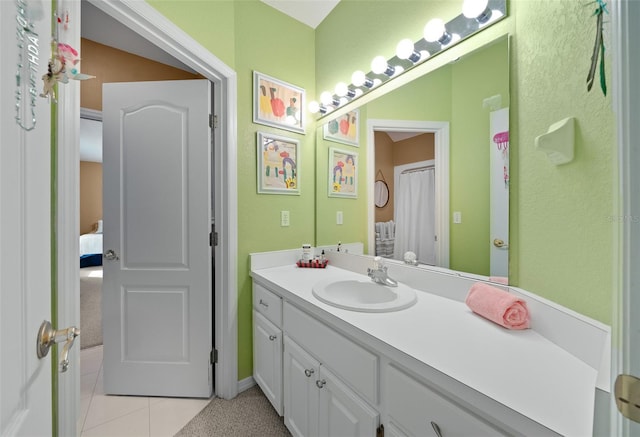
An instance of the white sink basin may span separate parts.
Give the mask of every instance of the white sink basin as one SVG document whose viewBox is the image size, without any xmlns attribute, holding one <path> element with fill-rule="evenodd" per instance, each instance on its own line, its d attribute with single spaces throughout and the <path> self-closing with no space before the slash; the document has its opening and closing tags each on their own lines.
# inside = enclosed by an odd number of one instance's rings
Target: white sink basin
<svg viewBox="0 0 640 437">
<path fill-rule="evenodd" d="M 416 303 L 417 297 L 415 290 L 405 285 L 399 283 L 397 287 L 391 287 L 375 283 L 369 279 L 337 280 L 322 281 L 312 287 L 312 292 L 315 297 L 325 303 L 340 308 L 354 311 L 369 312 L 390 312 L 408 308 Z"/>
</svg>

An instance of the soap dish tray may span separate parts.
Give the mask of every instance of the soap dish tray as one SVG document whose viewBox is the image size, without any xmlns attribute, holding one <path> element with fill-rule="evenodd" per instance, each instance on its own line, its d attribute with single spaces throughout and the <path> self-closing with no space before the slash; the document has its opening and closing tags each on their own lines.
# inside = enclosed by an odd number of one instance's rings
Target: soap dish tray
<svg viewBox="0 0 640 437">
<path fill-rule="evenodd" d="M 298 260 L 296 263 L 297 266 L 303 268 L 326 268 L 327 264 L 328 264 L 328 260 L 322 260 L 324 261 L 316 260 L 306 261 Z"/>
</svg>

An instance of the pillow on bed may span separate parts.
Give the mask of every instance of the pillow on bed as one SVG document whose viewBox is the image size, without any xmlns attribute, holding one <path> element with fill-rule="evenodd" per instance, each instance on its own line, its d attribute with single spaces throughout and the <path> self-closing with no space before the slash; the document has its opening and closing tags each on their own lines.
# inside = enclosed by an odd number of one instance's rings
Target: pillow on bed
<svg viewBox="0 0 640 437">
<path fill-rule="evenodd" d="M 103 220 L 98 220 L 97 225 L 96 223 L 96 228 L 95 233 L 103 233 Z"/>
</svg>

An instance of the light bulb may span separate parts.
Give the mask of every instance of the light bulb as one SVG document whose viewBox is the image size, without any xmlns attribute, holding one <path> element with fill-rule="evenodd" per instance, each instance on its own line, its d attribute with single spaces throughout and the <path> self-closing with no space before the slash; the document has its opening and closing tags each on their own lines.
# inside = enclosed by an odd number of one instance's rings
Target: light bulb
<svg viewBox="0 0 640 437">
<path fill-rule="evenodd" d="M 386 59 L 382 56 L 377 56 L 372 60 L 371 65 L 371 70 L 376 74 L 381 74 L 385 72 L 388 66 Z"/>
<path fill-rule="evenodd" d="M 335 92 L 337 96 L 342 97 L 346 96 L 349 90 L 348 91 L 348 87 L 344 82 L 340 82 L 336 84 L 335 88 Z"/>
<path fill-rule="evenodd" d="M 421 54 L 415 51 L 414 47 L 414 43 L 409 39 L 402 39 L 398 44 L 396 48 L 396 54 L 399 59 L 409 59 L 411 62 L 416 63 L 420 60 Z"/>
<path fill-rule="evenodd" d="M 397 45 L 396 50 L 396 54 L 399 59 L 408 59 L 411 54 L 412 54 L 414 50 L 414 46 L 413 42 L 409 39 L 402 39 Z"/>
<path fill-rule="evenodd" d="M 333 96 L 327 91 L 323 91 L 320 96 L 320 100 L 323 105 L 328 105 L 332 104 L 333 100 Z"/>
<path fill-rule="evenodd" d="M 438 41 L 442 44 L 444 44 L 441 40 L 446 33 L 446 28 L 444 22 L 440 19 L 436 18 L 429 21 L 426 25 L 424 29 L 424 39 L 428 42 L 434 42 Z"/>
<path fill-rule="evenodd" d="M 320 110 L 320 106 L 318 102 L 316 101 L 311 101 L 308 106 L 309 111 L 314 114 L 319 112 Z"/>
<path fill-rule="evenodd" d="M 376 56 L 372 61 L 371 65 L 371 69 L 373 73 L 378 74 L 384 74 L 388 76 L 392 76 L 395 72 L 395 68 L 389 65 L 386 60 L 383 56 Z"/>
<path fill-rule="evenodd" d="M 373 82 L 368 78 L 366 77 L 365 73 L 359 70 L 355 71 L 352 75 L 352 82 L 354 86 L 358 87 L 365 86 L 369 88 L 373 87 Z"/>
<path fill-rule="evenodd" d="M 465 17 L 470 19 L 474 19 L 481 23 L 486 22 L 491 16 L 491 10 L 487 8 L 488 0 L 464 0 L 462 8 L 462 12 Z"/>
</svg>

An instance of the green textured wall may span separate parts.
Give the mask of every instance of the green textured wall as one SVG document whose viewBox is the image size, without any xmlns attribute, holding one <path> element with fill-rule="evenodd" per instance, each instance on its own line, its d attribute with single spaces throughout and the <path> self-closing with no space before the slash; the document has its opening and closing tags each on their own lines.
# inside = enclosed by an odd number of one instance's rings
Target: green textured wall
<svg viewBox="0 0 640 437">
<path fill-rule="evenodd" d="M 293 20 L 261 2 L 244 0 L 236 3 L 235 27 L 236 31 L 235 45 L 236 71 L 238 76 L 238 289 L 239 379 L 252 375 L 252 328 L 251 319 L 252 297 L 249 260 L 249 253 L 300 247 L 304 243 L 314 241 L 315 163 L 314 157 L 315 143 L 314 127 L 311 118 L 306 119 L 309 127 L 305 136 L 252 123 L 252 71 L 256 70 L 303 88 L 312 95 L 315 89 L 314 60 L 314 33 L 311 28 Z M 300 196 L 256 194 L 256 134 L 257 130 L 274 133 L 301 140 Z M 280 214 L 282 210 L 290 211 L 290 227 L 280 227 Z"/>
<path fill-rule="evenodd" d="M 585 82 L 595 35 L 595 19 L 592 15 L 592 4 L 563 0 L 519 0 L 512 3 L 516 24 L 512 68 L 518 130 L 517 176 L 518 204 L 517 218 L 518 250 L 518 283 L 524 288 L 606 323 L 611 322 L 613 284 L 614 284 L 612 260 L 616 222 L 611 220 L 614 209 L 616 152 L 613 116 L 610 97 L 604 98 L 598 87 L 587 93 Z M 575 161 L 561 166 L 553 166 L 543 153 L 536 151 L 534 145 L 535 137 L 546 132 L 550 124 L 569 116 L 576 117 Z"/>
<path fill-rule="evenodd" d="M 235 68 L 235 0 L 212 0 L 208 1 L 194 0 L 145 0 L 150 4 L 230 67 Z"/>
</svg>

